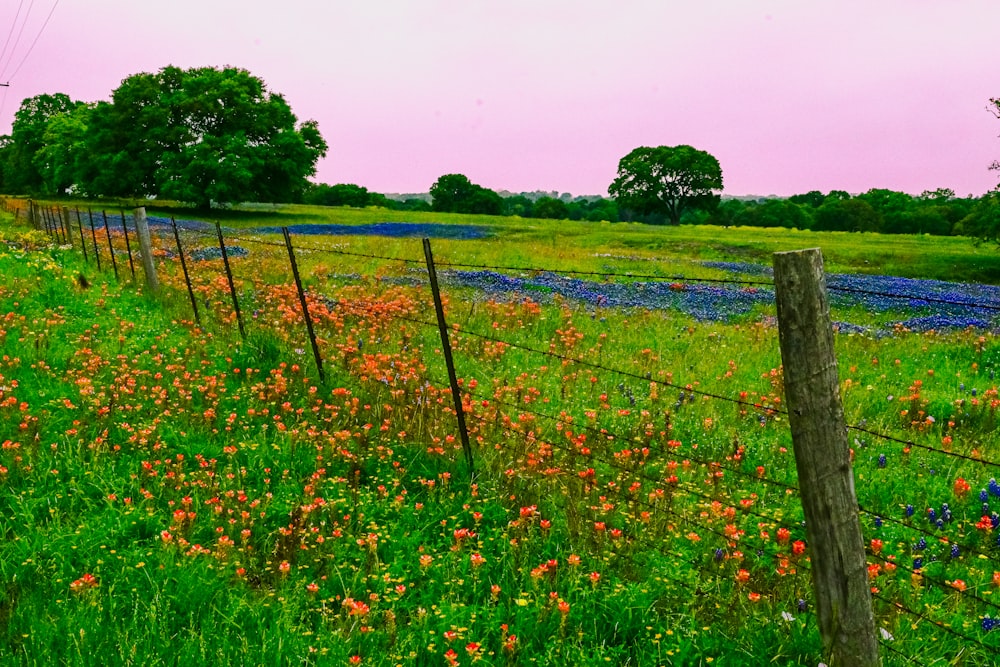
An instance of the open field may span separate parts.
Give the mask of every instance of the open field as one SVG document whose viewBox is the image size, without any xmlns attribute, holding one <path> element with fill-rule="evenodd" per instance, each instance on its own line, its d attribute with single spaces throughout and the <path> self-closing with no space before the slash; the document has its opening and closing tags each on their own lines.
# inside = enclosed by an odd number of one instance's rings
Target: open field
<svg viewBox="0 0 1000 667">
<path fill-rule="evenodd" d="M 231 262 L 248 337 L 240 337 L 221 260 L 190 262 L 202 325 L 195 323 L 171 237 L 157 237 L 162 296 L 153 296 L 127 271 L 123 239 L 112 225 L 121 281 L 89 259 L 5 218 L 0 249 L 0 474 L 1 662 L 15 664 L 450 664 L 817 665 L 821 652 L 778 350 L 766 274 L 747 262 L 768 263 L 771 251 L 822 245 L 832 273 L 870 272 L 939 279 L 1000 276 L 996 250 L 959 239 L 552 222 L 406 213 L 398 221 L 476 224 L 504 230 L 486 240 L 434 239 L 477 475 L 470 485 L 417 239 L 294 236 L 328 379 L 319 380 L 283 245 L 245 226 L 392 221 L 392 212 L 291 208 L 227 220 L 227 243 L 248 251 Z M 996 373 L 1000 362 L 992 291 L 902 284 L 956 303 L 987 327 L 925 330 L 899 324 L 932 316 L 948 304 L 866 296 L 845 280 L 846 298 L 834 298 L 834 320 L 853 323 L 836 340 L 859 499 L 884 664 L 988 664 L 1000 644 L 993 620 L 1000 617 L 1000 500 Z M 638 303 L 622 308 L 600 291 L 614 285 L 633 290 Z M 213 244 L 213 235 L 189 230 L 182 237 L 188 253 Z M 546 275 L 589 271 L 571 293 Z M 708 292 L 702 279 L 739 281 Z"/>
<path fill-rule="evenodd" d="M 211 219 L 230 227 L 285 226 L 308 224 L 362 225 L 383 222 L 404 222 L 478 225 L 497 231 L 493 242 L 478 247 L 460 244 L 461 255 L 503 263 L 535 259 L 548 268 L 587 270 L 598 265 L 594 253 L 634 256 L 653 261 L 732 260 L 769 263 L 772 252 L 814 247 L 822 247 L 828 271 L 839 273 L 868 273 L 932 279 L 1000 284 L 1000 253 L 993 243 L 977 244 L 964 237 L 865 234 L 757 228 L 727 228 L 708 226 L 653 226 L 635 223 L 602 223 L 543 220 L 444 213 L 394 211 L 378 208 L 361 209 L 294 205 L 264 205 L 212 213 Z M 148 206 L 150 202 L 107 202 L 106 209 L 111 216 L 124 208 L 130 213 L 132 205 L 147 205 L 150 215 L 207 218 L 191 211 L 167 205 Z M 61 205 L 101 208 L 88 201 L 65 201 Z M 386 239 L 373 239 L 374 247 L 381 247 Z"/>
</svg>

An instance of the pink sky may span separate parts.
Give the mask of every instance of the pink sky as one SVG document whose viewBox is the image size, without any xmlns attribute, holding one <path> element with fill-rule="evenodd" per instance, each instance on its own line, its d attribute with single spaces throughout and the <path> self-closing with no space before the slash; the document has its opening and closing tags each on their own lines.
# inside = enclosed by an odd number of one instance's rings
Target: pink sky
<svg viewBox="0 0 1000 667">
<path fill-rule="evenodd" d="M 999 0 L 493 0 L 1 0 L 0 41 L 15 26 L 6 54 L 0 57 L 0 101 L 0 133 L 6 133 L 22 98 L 59 91 L 86 102 L 107 99 L 125 76 L 171 66 L 233 65 L 246 68 L 288 99 L 299 120 L 316 119 L 331 149 L 318 166 L 317 181 L 358 183 L 378 192 L 426 192 L 440 174 L 459 172 L 492 189 L 605 194 L 621 157 L 637 146 L 689 144 L 714 154 L 721 162 L 727 194 L 788 195 L 812 190 L 889 188 L 914 193 L 942 187 L 977 196 L 997 185 L 1000 175 L 986 168 L 1000 156 L 1000 121 L 986 111 L 989 97 L 1000 97 Z M 38 32 L 53 5 L 51 22 Z"/>
</svg>

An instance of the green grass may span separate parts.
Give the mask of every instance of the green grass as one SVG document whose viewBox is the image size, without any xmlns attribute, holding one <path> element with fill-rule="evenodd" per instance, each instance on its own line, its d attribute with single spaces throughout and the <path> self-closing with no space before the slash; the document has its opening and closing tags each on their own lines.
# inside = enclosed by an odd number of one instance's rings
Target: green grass
<svg viewBox="0 0 1000 667">
<path fill-rule="evenodd" d="M 388 284 L 375 276 L 409 276 L 408 265 L 329 253 L 299 253 L 307 288 L 326 300 L 311 305 L 329 380 L 318 381 L 282 248 L 253 244 L 250 257 L 232 262 L 249 336 L 238 336 L 220 261 L 192 263 L 204 326 L 195 326 L 177 261 L 160 257 L 161 296 L 84 262 L 75 250 L 52 245 L 41 235 L 4 223 L 0 260 L 0 578 L 0 663 L 25 665 L 286 664 L 459 664 L 815 665 L 822 659 L 808 559 L 793 543 L 806 537 L 796 485 L 791 439 L 780 408 L 783 392 L 773 308 L 765 307 L 727 323 L 703 323 L 673 311 L 593 309 L 563 299 L 502 302 L 465 290 L 445 290 L 456 365 L 463 384 L 477 477 L 470 488 L 436 332 L 426 287 Z M 898 563 L 871 581 L 890 602 L 875 603 L 877 625 L 895 638 L 889 645 L 920 663 L 988 663 L 1000 640 L 980 627 L 994 594 L 995 535 L 974 527 L 981 515 L 978 493 L 993 476 L 997 433 L 994 375 L 1000 356 L 995 335 L 970 332 L 836 337 L 846 420 L 917 444 L 913 447 L 852 433 L 859 503 L 885 519 L 861 515 L 871 564 Z M 575 223 L 482 220 L 511 231 L 483 241 L 433 241 L 438 261 L 719 277 L 698 259 L 762 259 L 771 249 L 822 244 L 839 271 L 895 247 L 909 266 L 943 266 L 981 251 L 964 240 L 726 230 L 744 241 L 721 244 L 718 229 Z M 301 242 L 391 257 L 420 258 L 419 241 L 353 237 Z M 290 208 L 244 221 L 291 224 L 313 215 L 357 223 L 391 219 L 390 212 Z M 926 508 L 949 503 L 955 518 L 940 530 L 926 521 Z M 761 404 L 760 410 L 704 397 L 698 390 Z M 962 582 L 986 603 L 930 581 Z M 905 569 L 925 556 L 922 585 Z M 547 357 L 475 334 L 560 354 Z M 426 220 L 476 222 L 471 218 L 423 214 Z M 958 477 L 971 483 L 971 494 L 955 492 Z M 897 654 L 885 652 L 885 665 L 904 664 Z M 973 638 L 961 640 L 935 623 Z"/>
</svg>

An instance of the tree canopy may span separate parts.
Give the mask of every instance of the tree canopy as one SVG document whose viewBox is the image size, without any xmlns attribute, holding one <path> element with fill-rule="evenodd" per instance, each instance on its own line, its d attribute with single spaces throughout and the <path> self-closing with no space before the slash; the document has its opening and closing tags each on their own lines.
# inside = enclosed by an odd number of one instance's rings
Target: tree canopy
<svg viewBox="0 0 1000 667">
<path fill-rule="evenodd" d="M 202 67 L 184 70 L 171 66 L 154 73 L 142 73 L 128 77 L 112 92 L 111 101 L 86 106 L 61 94 L 40 96 L 23 101 L 15 124 L 7 157 L 5 186 L 8 190 L 61 194 L 73 188 L 86 195 L 164 197 L 207 207 L 214 203 L 249 201 L 301 201 L 317 161 L 328 149 L 314 121 L 299 122 L 282 96 L 268 91 L 263 81 L 243 69 Z"/>
<path fill-rule="evenodd" d="M 672 224 L 678 224 L 686 210 L 698 208 L 712 209 L 718 202 L 723 186 L 722 170 L 717 159 L 710 154 L 687 145 L 676 146 L 642 147 L 636 148 L 619 161 L 617 176 L 607 190 L 621 208 L 630 209 L 642 214 L 657 213 L 665 215 Z"/>
<path fill-rule="evenodd" d="M 473 214 L 480 214 L 501 215 L 503 208 L 503 200 L 495 191 L 475 184 L 462 174 L 447 174 L 439 177 L 429 190 L 432 197 L 432 207 L 433 211 Z"/>
<path fill-rule="evenodd" d="M 5 189 L 13 192 L 61 194 L 65 187 L 63 176 L 56 177 L 52 174 L 56 167 L 52 149 L 47 157 L 39 156 L 40 152 L 47 148 L 52 137 L 46 137 L 50 123 L 80 107 L 82 103 L 70 99 L 65 93 L 39 95 L 23 100 L 12 124 L 11 143 L 5 167 Z"/>
</svg>

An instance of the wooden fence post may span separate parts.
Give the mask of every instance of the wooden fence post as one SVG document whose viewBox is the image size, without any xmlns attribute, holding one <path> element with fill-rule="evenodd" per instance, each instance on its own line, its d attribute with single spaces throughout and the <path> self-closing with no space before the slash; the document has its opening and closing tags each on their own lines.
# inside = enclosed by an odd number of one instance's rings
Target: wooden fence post
<svg viewBox="0 0 1000 667">
<path fill-rule="evenodd" d="M 453 359 L 448 330 L 442 303 L 429 238 L 423 238 L 423 245 L 428 272 L 442 344 L 442 350 L 445 360 L 450 382 L 459 430 L 460 437 L 471 479 L 475 479 L 473 459 L 464 413 L 461 392 L 458 382 Z"/>
<path fill-rule="evenodd" d="M 821 251 L 817 249 L 774 253 L 774 277 L 780 346 L 786 399 L 805 519 L 823 649 L 829 663 L 838 667 L 872 667 L 880 664 L 864 544 L 858 514 L 847 432 L 839 390 L 839 380 Z"/>
<path fill-rule="evenodd" d="M 58 219 L 63 232 L 64 243 L 68 244 L 72 246 L 72 237 L 68 211 L 66 207 L 59 208 L 53 207 L 53 213 Z"/>
<path fill-rule="evenodd" d="M 37 212 L 36 203 L 31 199 L 27 199 L 27 215 L 29 224 L 36 229 L 41 229 Z"/>
<path fill-rule="evenodd" d="M 139 241 L 142 261 L 147 283 L 152 292 L 156 292 L 160 289 L 155 265 L 151 240 L 145 208 L 140 206 L 134 210 L 134 219 Z M 122 222 L 124 228 L 124 214 L 122 211 Z"/>
<path fill-rule="evenodd" d="M 287 227 L 282 227 L 282 231 L 289 256 L 294 279 L 299 296 L 304 318 L 309 336 L 314 357 L 317 367 L 321 383 L 325 383 L 325 376 L 321 354 L 318 347 L 311 316 L 309 312 L 306 298 L 302 285 L 292 244 L 290 239 L 290 235 Z"/>
<path fill-rule="evenodd" d="M 66 242 L 71 245 L 73 245 L 73 237 L 70 216 L 68 207 L 63 206 L 60 210 L 60 216 L 62 220 L 66 235 Z"/>
</svg>

